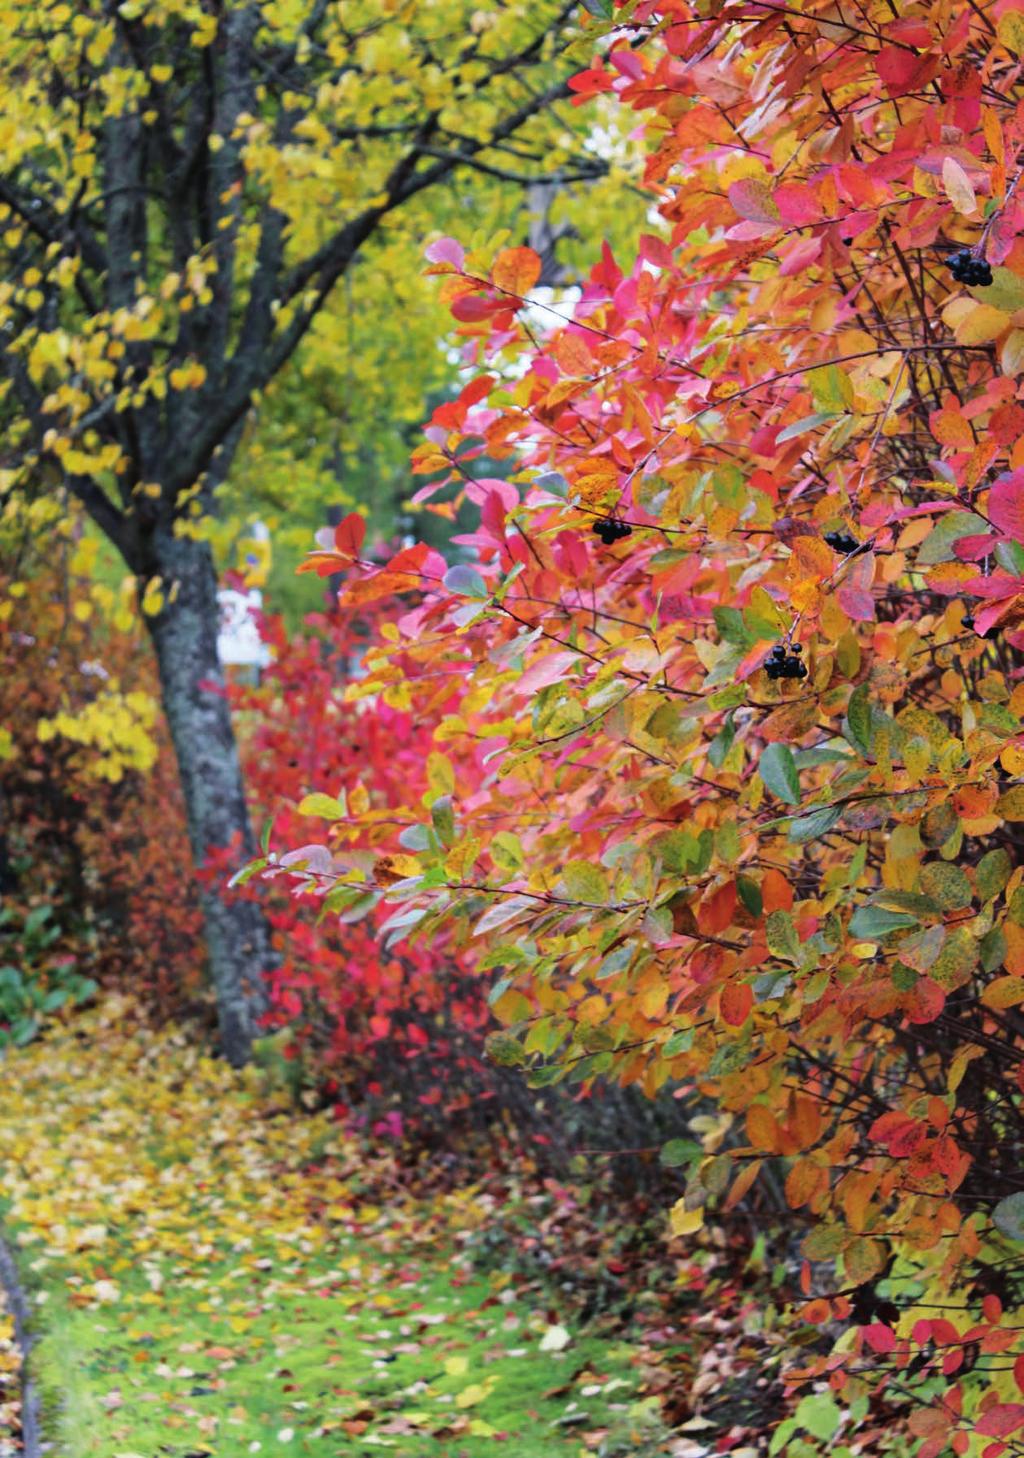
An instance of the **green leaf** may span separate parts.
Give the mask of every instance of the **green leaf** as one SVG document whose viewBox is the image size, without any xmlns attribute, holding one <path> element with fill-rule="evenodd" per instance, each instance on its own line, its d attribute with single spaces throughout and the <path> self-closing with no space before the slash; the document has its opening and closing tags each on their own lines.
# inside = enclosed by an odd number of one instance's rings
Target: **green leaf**
<svg viewBox="0 0 1024 1458">
<path fill-rule="evenodd" d="M 1001 541 L 996 546 L 994 555 L 998 565 L 1015 576 L 1024 575 L 1024 544 L 1016 541 Z"/>
<path fill-rule="evenodd" d="M 267 857 L 260 857 L 241 868 L 231 877 L 228 883 L 229 890 L 244 885 L 268 865 Z"/>
<path fill-rule="evenodd" d="M 824 1260 L 833 1258 L 841 1252 L 848 1240 L 847 1232 L 842 1226 L 834 1224 L 824 1224 L 814 1227 L 802 1243 L 802 1253 L 812 1260 Z"/>
<path fill-rule="evenodd" d="M 801 962 L 801 945 L 791 915 L 787 911 L 779 909 L 773 912 L 768 916 L 766 924 L 766 936 L 768 949 L 774 955 L 796 963 Z"/>
<path fill-rule="evenodd" d="M 851 696 L 847 709 L 846 722 L 847 738 L 864 756 L 870 753 L 873 736 L 871 708 L 866 685 L 861 684 L 857 687 Z"/>
<path fill-rule="evenodd" d="M 299 814 L 321 817 L 332 822 L 347 817 L 347 806 L 344 800 L 321 793 L 315 793 L 305 796 L 298 806 Z"/>
<path fill-rule="evenodd" d="M 496 864 L 507 870 L 517 871 L 525 865 L 525 853 L 518 836 L 509 831 L 498 831 L 492 839 L 489 848 L 492 858 Z"/>
<path fill-rule="evenodd" d="M 967 983 L 978 964 L 980 955 L 978 942 L 965 925 L 947 929 L 945 941 L 939 954 L 929 969 L 929 976 L 946 991 L 955 990 Z"/>
<path fill-rule="evenodd" d="M 778 1425 L 773 1432 L 768 1451 L 771 1458 L 781 1450 L 785 1448 L 796 1430 L 797 1425 L 794 1419 L 788 1418 Z"/>
<path fill-rule="evenodd" d="M 786 745 L 776 742 L 768 745 L 762 754 L 758 764 L 758 771 L 767 788 L 779 799 L 788 804 L 800 804 L 800 784 L 792 753 Z"/>
<path fill-rule="evenodd" d="M 795 1414 L 796 1422 L 819 1441 L 826 1442 L 832 1438 L 838 1429 L 842 1416 L 840 1408 L 832 1397 L 827 1393 L 816 1393 L 805 1396 L 798 1405 Z"/>
<path fill-rule="evenodd" d="M 1007 852 L 1001 847 L 988 852 L 983 856 L 976 869 L 976 884 L 978 897 L 983 902 L 990 900 L 1001 892 L 1006 885 L 1012 872 L 1012 862 Z"/>
<path fill-rule="evenodd" d="M 831 423 L 832 415 L 821 412 L 818 412 L 793 422 L 781 431 L 776 438 L 776 444 L 781 444 L 802 434 L 810 431 L 823 424 Z"/>
<path fill-rule="evenodd" d="M 661 1050 L 664 1057 L 673 1057 L 690 1050 L 694 1040 L 694 1031 L 691 1027 L 676 1032 L 670 1037 Z"/>
<path fill-rule="evenodd" d="M 979 301 L 1006 313 L 1014 313 L 1024 307 L 1024 281 L 1010 268 L 1003 266 L 997 266 L 992 269 L 992 281 L 991 285 L 974 287 L 970 291 Z"/>
<path fill-rule="evenodd" d="M 736 733 L 733 715 L 730 711 L 725 722 L 710 744 L 708 752 L 709 761 L 716 769 L 721 768 L 735 739 Z"/>
<path fill-rule="evenodd" d="M 671 1168 L 692 1163 L 700 1159 L 703 1154 L 703 1147 L 695 1141 L 687 1139 L 678 1138 L 670 1141 L 661 1147 L 659 1158 L 662 1165 Z"/>
<path fill-rule="evenodd" d="M 922 544 L 917 554 L 917 565 L 922 566 L 935 565 L 941 562 L 955 560 L 954 545 L 961 537 L 984 534 L 989 531 L 989 524 L 975 513 L 954 511 L 944 514 Z"/>
<path fill-rule="evenodd" d="M 893 889 L 885 889 L 872 895 L 870 899 L 871 905 L 885 908 L 890 911 L 903 912 L 918 918 L 922 916 L 937 916 L 941 914 L 941 907 L 936 901 L 925 895 Z"/>
<path fill-rule="evenodd" d="M 475 599 L 486 599 L 490 595 L 486 583 L 478 571 L 467 564 L 458 564 L 447 570 L 443 578 L 443 584 L 452 594 Z"/>
<path fill-rule="evenodd" d="M 430 807 L 431 820 L 435 831 L 444 846 L 451 847 L 455 841 L 455 823 L 451 797 L 446 795 L 437 798 Z"/>
<path fill-rule="evenodd" d="M 918 925 L 918 919 L 910 915 L 887 911 L 877 906 L 871 905 L 858 908 L 851 917 L 848 929 L 851 936 L 864 940 L 876 942 L 897 930 Z"/>
<path fill-rule="evenodd" d="M 665 869 L 670 872 L 680 874 L 693 866 L 699 858 L 700 851 L 698 839 L 688 830 L 672 830 L 657 836 L 651 843 L 651 848 L 660 858 Z"/>
<path fill-rule="evenodd" d="M 978 944 L 980 960 L 983 970 L 990 973 L 1002 966 L 1006 958 L 1008 949 L 1005 934 L 1001 926 L 995 925 L 981 939 Z"/>
<path fill-rule="evenodd" d="M 749 631 L 739 610 L 728 606 L 716 606 L 713 610 L 713 618 L 721 640 L 742 648 L 751 647 L 756 640 Z"/>
<path fill-rule="evenodd" d="M 599 867 L 588 862 L 578 861 L 568 863 L 563 870 L 561 880 L 566 893 L 571 899 L 593 905 L 605 905 L 608 898 L 608 883 L 606 875 Z"/>
<path fill-rule="evenodd" d="M 532 488 L 537 488 L 555 496 L 567 499 L 569 492 L 568 482 L 559 472 L 549 472 L 534 478 L 530 484 Z"/>
<path fill-rule="evenodd" d="M 485 1053 L 490 1062 L 503 1067 L 521 1067 L 526 1061 L 526 1055 L 521 1043 L 515 1035 L 505 1030 L 497 1030 L 489 1034 L 485 1041 Z"/>
<path fill-rule="evenodd" d="M 788 836 L 789 842 L 803 844 L 819 838 L 827 833 L 836 823 L 840 817 L 841 811 L 840 807 L 828 806 L 791 820 Z"/>
<path fill-rule="evenodd" d="M 1002 1199 L 995 1206 L 992 1212 L 992 1220 L 997 1229 L 1011 1241 L 1024 1241 L 1024 1192 L 1017 1192 Z"/>
<path fill-rule="evenodd" d="M 973 898 L 972 888 L 966 875 L 959 866 L 940 861 L 927 863 L 920 872 L 920 884 L 922 892 L 945 910 L 953 910 L 969 906 Z"/>
<path fill-rule="evenodd" d="M 763 913 L 763 899 L 759 885 L 751 877 L 740 875 L 737 879 L 737 890 L 739 899 L 748 912 L 759 919 Z"/>
<path fill-rule="evenodd" d="M 822 369 L 815 370 L 810 378 L 812 396 L 817 410 L 830 414 L 841 414 L 847 411 L 853 403 L 853 388 L 849 377 L 834 364 Z"/>
</svg>

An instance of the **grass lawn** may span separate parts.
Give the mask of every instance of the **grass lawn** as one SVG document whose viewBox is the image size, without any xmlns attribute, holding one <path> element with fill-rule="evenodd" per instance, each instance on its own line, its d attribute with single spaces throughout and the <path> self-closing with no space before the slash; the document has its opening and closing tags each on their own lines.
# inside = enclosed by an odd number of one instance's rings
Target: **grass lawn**
<svg viewBox="0 0 1024 1458">
<path fill-rule="evenodd" d="M 488 1201 L 472 1188 L 427 1201 L 407 1195 L 387 1154 L 368 1161 L 324 1115 L 297 1118 L 253 1070 L 239 1074 L 197 1053 L 182 1032 L 145 1032 L 127 1002 L 114 1001 L 37 1044 L 9 1054 L 0 1135 L 7 1225 L 39 1314 L 40 1340 L 33 1360 L 45 1394 L 49 1429 L 61 1458 L 183 1458 L 198 1454 L 351 1455 L 390 1453 L 403 1458 L 640 1453 L 650 1417 L 624 1346 L 579 1329 L 556 1291 L 475 1270 L 462 1246 L 489 1219 Z"/>
</svg>

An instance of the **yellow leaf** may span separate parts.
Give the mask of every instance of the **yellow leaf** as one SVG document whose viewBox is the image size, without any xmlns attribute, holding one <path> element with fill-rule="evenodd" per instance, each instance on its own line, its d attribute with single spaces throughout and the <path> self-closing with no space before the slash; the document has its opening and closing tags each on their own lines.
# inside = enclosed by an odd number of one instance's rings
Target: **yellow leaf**
<svg viewBox="0 0 1024 1458">
<path fill-rule="evenodd" d="M 953 157 L 947 156 L 943 163 L 942 178 L 944 191 L 958 213 L 969 216 L 975 212 L 977 204 L 975 191 L 964 169 Z"/>
<path fill-rule="evenodd" d="M 702 1227 L 704 1220 L 704 1207 L 687 1211 L 685 1197 L 675 1203 L 670 1213 L 670 1223 L 673 1236 L 681 1236 L 694 1233 Z"/>
<path fill-rule="evenodd" d="M 997 35 L 999 40 L 1009 51 L 1018 56 L 1024 55 L 1024 11 L 1018 10 L 1009 10 L 1001 14 L 997 22 Z"/>
<path fill-rule="evenodd" d="M 305 796 L 298 806 L 299 813 L 303 815 L 320 817 L 330 821 L 335 821 L 345 817 L 347 812 L 343 791 L 341 798 L 335 798 L 322 793 L 315 793 Z"/>
<path fill-rule="evenodd" d="M 454 1401 L 457 1408 L 464 1409 L 482 1402 L 490 1395 L 496 1379 L 491 1378 L 482 1383 L 472 1384 L 456 1395 Z"/>
<path fill-rule="evenodd" d="M 1002 372 L 1007 375 L 1014 376 L 1024 371 L 1024 330 L 1013 328 L 1007 336 L 1002 346 L 1000 359 Z"/>
<path fill-rule="evenodd" d="M 981 994 L 981 1002 L 989 1008 L 1002 1009 L 1024 1003 L 1024 976 L 1004 976 L 997 979 L 986 987 Z"/>
<path fill-rule="evenodd" d="M 960 344 L 971 345 L 983 344 L 994 341 L 1010 328 L 1010 316 L 1000 310 L 986 304 L 977 304 L 961 316 L 955 330 L 956 339 Z"/>
</svg>

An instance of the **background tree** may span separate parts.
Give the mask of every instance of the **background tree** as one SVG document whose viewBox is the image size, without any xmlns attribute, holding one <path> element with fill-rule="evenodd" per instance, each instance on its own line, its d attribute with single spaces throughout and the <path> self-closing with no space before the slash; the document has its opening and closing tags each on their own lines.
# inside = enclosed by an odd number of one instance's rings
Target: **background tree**
<svg viewBox="0 0 1024 1458">
<path fill-rule="evenodd" d="M 181 774 L 195 861 L 233 841 L 253 853 L 240 771 L 216 653 L 216 580 L 207 530 L 254 405 L 293 355 L 360 254 L 424 191 L 472 173 L 519 186 L 545 176 L 569 182 L 604 170 L 553 108 L 565 95 L 573 4 L 497 4 L 484 11 L 462 0 L 422 0 L 412 4 L 168 3 L 41 7 L 19 1 L 8 8 L 0 70 L 9 104 L 2 126 L 5 163 L 0 178 L 4 405 L 9 427 L 2 491 L 68 491 L 114 544 L 137 579 Z M 263 996 L 259 979 L 268 957 L 265 924 L 255 907 L 207 884 L 202 903 L 225 1052 L 244 1061 Z"/>
</svg>

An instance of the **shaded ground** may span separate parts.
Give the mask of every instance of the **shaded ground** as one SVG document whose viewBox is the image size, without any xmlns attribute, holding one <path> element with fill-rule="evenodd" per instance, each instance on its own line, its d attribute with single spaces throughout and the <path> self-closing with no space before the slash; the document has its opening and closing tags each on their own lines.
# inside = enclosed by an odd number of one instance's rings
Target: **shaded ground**
<svg viewBox="0 0 1024 1458">
<path fill-rule="evenodd" d="M 368 1161 L 323 1114 L 298 1119 L 256 1070 L 241 1074 L 196 1053 L 182 1033 L 141 1031 L 129 1003 L 112 1001 L 70 1029 L 10 1055 L 4 1067 L 5 1094 L 0 1139 L 7 1227 L 35 1301 L 41 1338 L 34 1360 L 45 1391 L 50 1438 L 65 1458 L 191 1458 L 201 1454 L 432 1455 L 636 1454 L 657 1451 L 626 1344 L 579 1328 L 571 1303 L 558 1290 L 474 1270 L 465 1249 L 493 1213 L 474 1189 L 420 1200 L 406 1194 L 386 1154 Z M 0 1316 L 0 1422 L 16 1428 L 16 1355 Z"/>
</svg>

